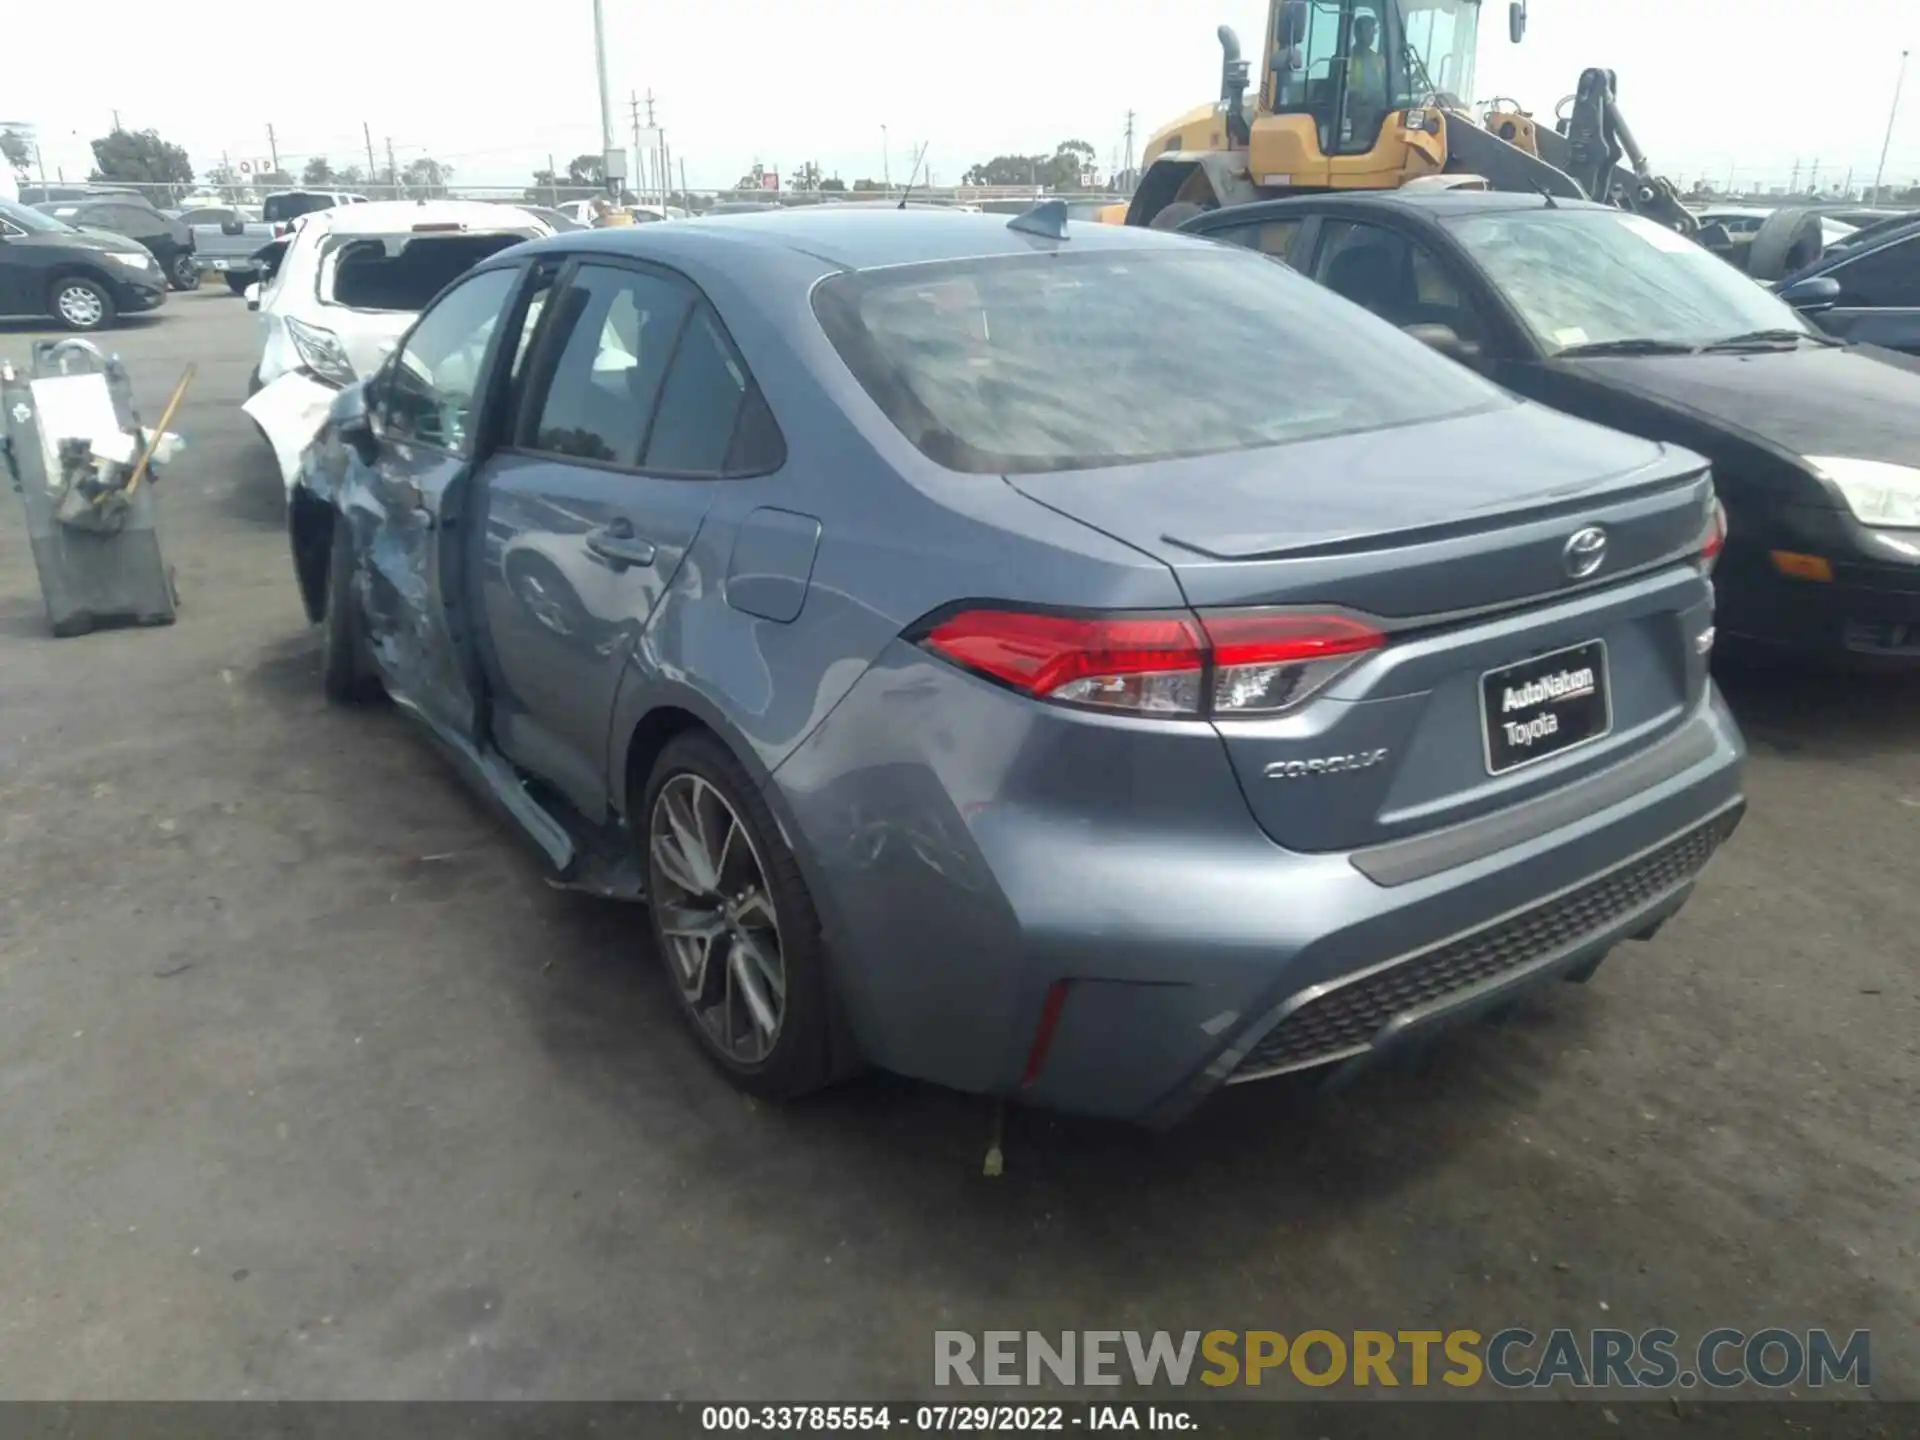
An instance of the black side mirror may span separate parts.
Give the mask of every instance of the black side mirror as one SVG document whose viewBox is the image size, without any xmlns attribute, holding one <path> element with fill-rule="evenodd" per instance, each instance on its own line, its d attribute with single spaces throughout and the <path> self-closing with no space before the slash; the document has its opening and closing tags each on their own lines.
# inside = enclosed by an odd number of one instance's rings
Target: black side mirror
<svg viewBox="0 0 1920 1440">
<path fill-rule="evenodd" d="M 1403 327 L 1404 333 L 1426 345 L 1437 353 L 1462 363 L 1469 363 L 1478 359 L 1481 352 L 1478 344 L 1464 339 L 1448 325 L 1422 323 Z"/>
<path fill-rule="evenodd" d="M 1842 288 L 1841 283 L 1828 274 L 1806 278 L 1789 284 L 1777 292 L 1780 299 L 1797 309 L 1814 310 L 1829 308 L 1840 299 Z"/>
<path fill-rule="evenodd" d="M 1509 28 L 1510 42 L 1516 44 L 1521 43 L 1524 38 L 1527 26 L 1527 8 L 1525 0 L 1512 0 L 1509 6 Z"/>
</svg>

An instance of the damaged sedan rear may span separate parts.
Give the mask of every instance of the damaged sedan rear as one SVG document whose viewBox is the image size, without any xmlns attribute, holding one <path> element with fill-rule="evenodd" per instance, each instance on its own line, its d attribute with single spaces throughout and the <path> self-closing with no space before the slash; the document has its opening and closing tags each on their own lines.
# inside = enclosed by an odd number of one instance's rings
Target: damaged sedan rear
<svg viewBox="0 0 1920 1440">
<path fill-rule="evenodd" d="M 372 373 L 432 298 L 477 262 L 520 241 L 553 233 L 554 226 L 524 210 L 495 203 L 460 201 L 374 202 L 304 215 L 270 276 L 249 298 L 260 317 L 260 354 L 244 409 L 272 449 L 284 482 L 291 487 L 302 450 L 313 438 L 338 392 Z"/>
<path fill-rule="evenodd" d="M 334 699 L 384 688 L 539 845 L 555 882 L 648 902 L 632 941 L 657 956 L 696 1042 L 736 1085 L 764 1096 L 796 1096 L 864 1064 L 1034 1104 L 1165 1124 L 1223 1085 L 1306 1071 L 1338 1076 L 1538 984 L 1587 978 L 1618 942 L 1646 937 L 1681 906 L 1743 809 L 1740 735 L 1708 678 L 1719 511 L 1700 457 L 1523 404 L 1324 289 L 1260 257 L 1146 229 L 934 212 L 824 208 L 557 235 L 484 260 L 438 297 L 373 376 L 341 393 L 295 484 L 288 516 L 298 579 Z"/>
</svg>

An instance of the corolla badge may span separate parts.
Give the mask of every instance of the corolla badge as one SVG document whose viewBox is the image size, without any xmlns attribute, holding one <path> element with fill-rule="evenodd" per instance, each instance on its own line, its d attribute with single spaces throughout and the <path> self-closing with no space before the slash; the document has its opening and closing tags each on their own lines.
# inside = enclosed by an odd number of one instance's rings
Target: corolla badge
<svg viewBox="0 0 1920 1440">
<path fill-rule="evenodd" d="M 1578 531 L 1569 538 L 1564 547 L 1562 559 L 1566 574 L 1574 580 L 1587 578 L 1599 570 L 1605 559 L 1609 539 L 1604 529 L 1593 525 Z"/>
<path fill-rule="evenodd" d="M 1349 754 L 1337 755 L 1300 760 L 1276 761 L 1264 766 L 1265 777 L 1272 779 L 1290 779 L 1341 773 L 1371 768 L 1386 759 L 1389 750 L 1382 748 Z"/>
</svg>

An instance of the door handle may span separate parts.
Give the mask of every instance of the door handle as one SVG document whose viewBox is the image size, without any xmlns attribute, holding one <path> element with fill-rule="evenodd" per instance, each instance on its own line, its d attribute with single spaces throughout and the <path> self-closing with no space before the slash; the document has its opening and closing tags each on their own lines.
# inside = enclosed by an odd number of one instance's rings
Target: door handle
<svg viewBox="0 0 1920 1440">
<path fill-rule="evenodd" d="M 589 531 L 585 539 L 587 550 L 608 562 L 617 572 L 632 565 L 651 566 L 657 554 L 654 543 L 636 536 L 630 522 L 623 518 L 616 518 L 605 525 Z"/>
</svg>

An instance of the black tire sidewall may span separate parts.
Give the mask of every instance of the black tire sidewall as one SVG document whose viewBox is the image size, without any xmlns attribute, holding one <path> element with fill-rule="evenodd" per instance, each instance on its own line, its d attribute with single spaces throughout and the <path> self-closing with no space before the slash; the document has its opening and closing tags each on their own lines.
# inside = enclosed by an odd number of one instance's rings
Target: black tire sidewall
<svg viewBox="0 0 1920 1440">
<path fill-rule="evenodd" d="M 333 521 L 324 607 L 321 621 L 323 689 L 328 698 L 338 703 L 353 704 L 365 698 L 370 688 L 363 652 L 364 641 L 359 610 L 353 599 L 352 583 L 356 565 L 348 520 L 336 513 Z"/>
<path fill-rule="evenodd" d="M 1198 215 L 1206 212 L 1208 207 L 1189 201 L 1172 201 L 1157 212 L 1149 223 L 1149 228 L 1167 231 L 1177 230 L 1179 226 Z"/>
<path fill-rule="evenodd" d="M 117 317 L 117 309 L 110 291 L 102 283 L 87 276 L 66 275 L 53 282 L 49 295 L 49 308 L 54 318 L 65 328 L 76 333 L 91 333 L 111 328 Z M 60 311 L 58 301 L 63 292 L 76 287 L 83 287 L 92 292 L 101 302 L 102 312 L 100 320 L 89 326 L 75 325 Z"/>
<path fill-rule="evenodd" d="M 720 1051 L 681 992 L 655 907 L 648 907 L 650 933 L 675 1000 L 705 1054 L 739 1087 L 762 1098 L 788 1099 L 818 1088 L 834 1078 L 831 1061 L 831 1021 L 824 946 L 811 896 L 765 800 L 737 759 L 710 733 L 696 730 L 672 739 L 657 758 L 630 822 L 652 890 L 651 827 L 655 801 L 670 780 L 682 774 L 694 774 L 719 791 L 746 827 L 772 898 L 779 926 L 787 990 L 780 1032 L 769 1058 L 748 1068 Z"/>
</svg>

